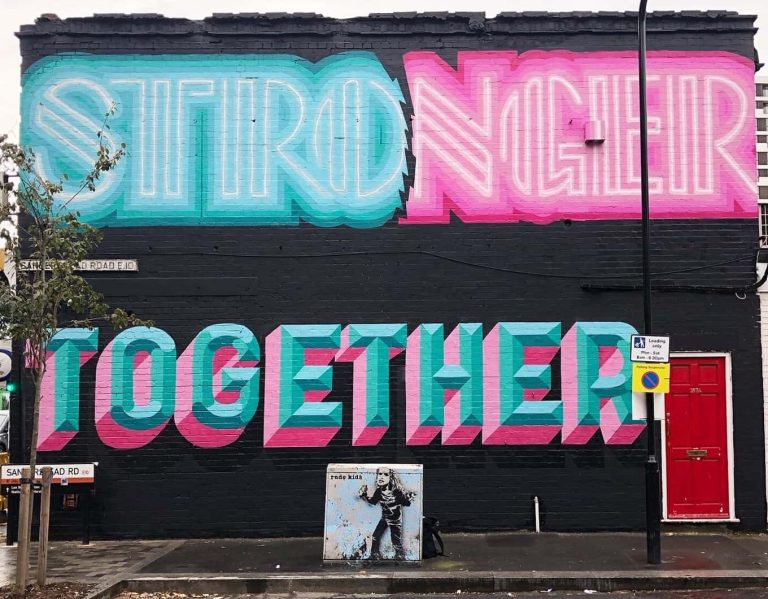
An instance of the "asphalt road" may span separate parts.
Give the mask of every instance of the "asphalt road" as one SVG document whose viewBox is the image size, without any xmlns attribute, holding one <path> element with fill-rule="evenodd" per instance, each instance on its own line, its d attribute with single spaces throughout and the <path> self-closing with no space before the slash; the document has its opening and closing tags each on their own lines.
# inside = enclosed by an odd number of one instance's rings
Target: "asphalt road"
<svg viewBox="0 0 768 599">
<path fill-rule="evenodd" d="M 590 589 L 580 592 L 545 592 L 523 593 L 473 594 L 435 595 L 393 595 L 393 599 L 456 599 L 463 596 L 467 599 L 583 599 L 591 598 L 608 599 L 768 599 L 768 589 L 762 588 L 760 589 L 711 590 L 692 591 L 626 592 L 586 592 Z"/>
<path fill-rule="evenodd" d="M 201 595 L 187 595 L 176 593 L 122 593 L 114 599 L 183 599 L 187 597 L 191 599 L 383 599 L 387 598 L 398 599 L 562 599 L 584 599 L 588 598 L 605 599 L 768 599 L 768 587 L 757 589 L 727 589 L 717 590 L 638 592 L 598 592 L 587 589 L 580 592 L 548 592 L 477 594 L 469 593 L 443 594 L 349 595 L 331 595 L 319 593 L 304 593 L 257 595 L 219 595 L 215 594 Z"/>
</svg>

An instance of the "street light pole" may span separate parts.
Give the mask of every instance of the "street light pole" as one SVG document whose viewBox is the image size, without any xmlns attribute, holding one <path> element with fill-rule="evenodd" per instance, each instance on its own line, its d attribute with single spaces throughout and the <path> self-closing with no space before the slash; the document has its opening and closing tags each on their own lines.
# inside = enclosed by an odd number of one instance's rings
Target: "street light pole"
<svg viewBox="0 0 768 599">
<path fill-rule="evenodd" d="M 648 138 L 646 78 L 646 14 L 647 0 L 641 0 L 638 17 L 639 61 L 639 101 L 640 113 L 641 173 L 642 229 L 643 306 L 644 312 L 644 333 L 648 335 L 653 333 L 652 314 L 650 255 L 650 219 L 649 196 Z M 660 532 L 660 486 L 659 465 L 656 453 L 654 393 L 645 392 L 647 433 L 647 457 L 645 465 L 646 509 L 646 528 L 647 560 L 649 564 L 657 564 L 661 563 Z"/>
</svg>

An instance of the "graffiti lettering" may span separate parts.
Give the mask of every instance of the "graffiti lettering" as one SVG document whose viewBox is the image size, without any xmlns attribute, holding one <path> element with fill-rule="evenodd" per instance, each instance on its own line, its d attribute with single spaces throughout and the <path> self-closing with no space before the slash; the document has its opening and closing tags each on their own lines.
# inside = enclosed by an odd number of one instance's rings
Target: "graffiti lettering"
<svg viewBox="0 0 768 599">
<path fill-rule="evenodd" d="M 405 400 L 406 444 L 427 445 L 440 433 L 442 445 L 471 444 L 480 433 L 483 445 L 548 444 L 560 433 L 563 444 L 586 444 L 599 430 L 606 444 L 632 444 L 645 427 L 644 421 L 632 419 L 629 350 L 629 339 L 636 329 L 624 323 L 576 323 L 560 340 L 561 323 L 502 323 L 495 325 L 484 339 L 480 323 L 459 324 L 446 338 L 442 324 L 418 324 L 408 336 L 406 324 L 283 325 L 265 337 L 264 447 L 325 447 L 344 425 L 342 402 L 323 400 L 333 388 L 333 360 L 353 363 L 352 402 L 352 444 L 377 445 L 390 427 L 390 360 L 405 349 Z M 259 401 L 259 342 L 245 326 L 219 323 L 203 329 L 178 358 L 174 341 L 159 328 L 136 327 L 122 332 L 109 343 L 97 361 L 95 408 L 96 431 L 104 444 L 121 450 L 149 444 L 173 419 L 177 430 L 193 445 L 204 448 L 222 447 L 237 441 L 255 415 Z M 98 331 L 83 329 L 63 329 L 56 334 L 49 350 L 53 366 L 45 374 L 42 397 L 40 450 L 61 450 L 79 431 L 79 367 L 94 353 Z M 561 398 L 551 397 L 551 363 L 560 351 Z"/>
<path fill-rule="evenodd" d="M 80 372 L 82 365 L 95 356 L 98 349 L 98 330 L 69 328 L 60 330 L 48 345 L 48 354 L 41 394 L 53 403 L 50 409 L 41 411 L 39 422 L 38 449 L 45 451 L 56 451 L 61 449 L 79 432 Z"/>
<path fill-rule="evenodd" d="M 259 401 L 259 369 L 255 367 L 260 357 L 259 344 L 250 330 L 240 325 L 220 324 L 207 327 L 200 333 L 179 358 L 177 368 L 175 424 L 182 435 L 199 447 L 218 447 L 230 444 L 239 438 L 245 427 L 255 414 Z"/>
<path fill-rule="evenodd" d="M 118 109 L 110 119 L 109 135 L 102 139 L 109 147 L 123 141 L 131 151 L 126 161 L 93 192 L 79 195 L 73 203 L 87 221 L 105 225 L 181 224 L 298 224 L 299 218 L 320 226 L 348 225 L 366 227 L 381 225 L 400 207 L 405 165 L 405 124 L 400 86 L 389 77 L 374 54 L 351 51 L 324 59 L 316 64 L 288 55 L 194 56 L 52 56 L 37 63 L 25 74 L 23 95 L 24 143 L 37 147 L 38 170 L 47 176 L 63 172 L 75 175 L 92 166 L 103 115 L 113 105 Z"/>
<path fill-rule="evenodd" d="M 320 226 L 381 227 L 402 205 L 407 143 L 402 90 L 371 52 L 344 52 L 313 64 L 292 55 L 52 56 L 35 63 L 23 76 L 23 142 L 36 147 L 38 171 L 48 178 L 65 171 L 73 181 L 93 163 L 104 113 L 114 104 L 118 108 L 102 141 L 110 147 L 125 142 L 131 153 L 94 191 L 80 194 L 72 204 L 88 222 L 100 225 L 296 225 L 301 220 Z M 550 222 L 563 218 L 589 220 L 639 217 L 639 172 L 636 56 L 627 52 L 493 52 L 459 52 L 455 69 L 433 52 L 410 52 L 403 57 L 413 108 L 411 147 L 416 161 L 402 223 L 447 223 L 452 213 L 465 222 Z M 753 72 L 753 62 L 726 52 L 650 52 L 649 57 L 649 131 L 652 209 L 654 218 L 738 218 L 755 216 Z M 586 143 L 586 128 L 603 131 L 594 143 Z"/>
<path fill-rule="evenodd" d="M 628 53 L 535 52 L 518 55 L 514 52 L 460 52 L 456 71 L 433 52 L 410 52 L 404 59 L 414 105 L 413 148 L 416 159 L 415 179 L 409 197 L 406 222 L 448 222 L 451 211 L 466 222 L 550 221 L 562 219 L 638 218 L 640 209 L 636 199 L 640 192 L 636 55 Z M 752 62 L 725 53 L 707 53 L 707 60 L 694 53 L 651 53 L 649 60 L 649 134 L 653 217 L 754 216 L 754 128 L 749 114 Z M 604 133 L 604 144 L 585 144 L 585 127 L 596 122 Z"/>
</svg>

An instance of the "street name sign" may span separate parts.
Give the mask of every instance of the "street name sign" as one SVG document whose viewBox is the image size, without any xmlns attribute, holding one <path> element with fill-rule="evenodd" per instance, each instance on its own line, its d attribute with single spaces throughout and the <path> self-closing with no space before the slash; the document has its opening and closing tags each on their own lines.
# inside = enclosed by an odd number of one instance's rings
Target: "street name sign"
<svg viewBox="0 0 768 599">
<path fill-rule="evenodd" d="M 93 272 L 108 271 L 117 271 L 138 272 L 139 268 L 137 259 L 87 259 L 79 261 L 77 269 L 79 271 Z M 33 260 L 20 260 L 20 270 L 24 271 L 39 270 L 39 261 Z M 49 264 L 46 270 L 52 270 Z"/>
<path fill-rule="evenodd" d="M 42 469 L 50 466 L 53 470 L 53 475 L 52 484 L 60 484 L 65 485 L 70 484 L 93 483 L 95 476 L 95 463 L 87 463 L 83 464 L 48 464 L 36 465 L 36 480 L 42 480 Z M 0 469 L 0 484 L 5 485 L 18 485 L 21 481 L 22 470 L 26 465 L 12 464 L 14 465 L 3 465 Z"/>
</svg>

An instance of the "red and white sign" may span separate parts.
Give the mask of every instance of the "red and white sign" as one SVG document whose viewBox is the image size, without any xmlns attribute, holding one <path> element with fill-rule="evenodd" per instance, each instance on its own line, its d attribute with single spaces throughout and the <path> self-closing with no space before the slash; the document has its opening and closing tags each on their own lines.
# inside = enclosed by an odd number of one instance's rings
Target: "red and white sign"
<svg viewBox="0 0 768 599">
<path fill-rule="evenodd" d="M 83 464 L 42 464 L 36 466 L 36 481 L 42 481 L 42 469 L 50 466 L 53 470 L 53 475 L 52 484 L 75 484 L 90 483 L 94 482 L 96 464 L 92 463 L 87 463 Z M 22 465 L 15 464 L 11 465 L 3 465 L 0 469 L 0 484 L 5 485 L 17 485 L 21 483 L 22 469 L 28 466 Z"/>
</svg>

